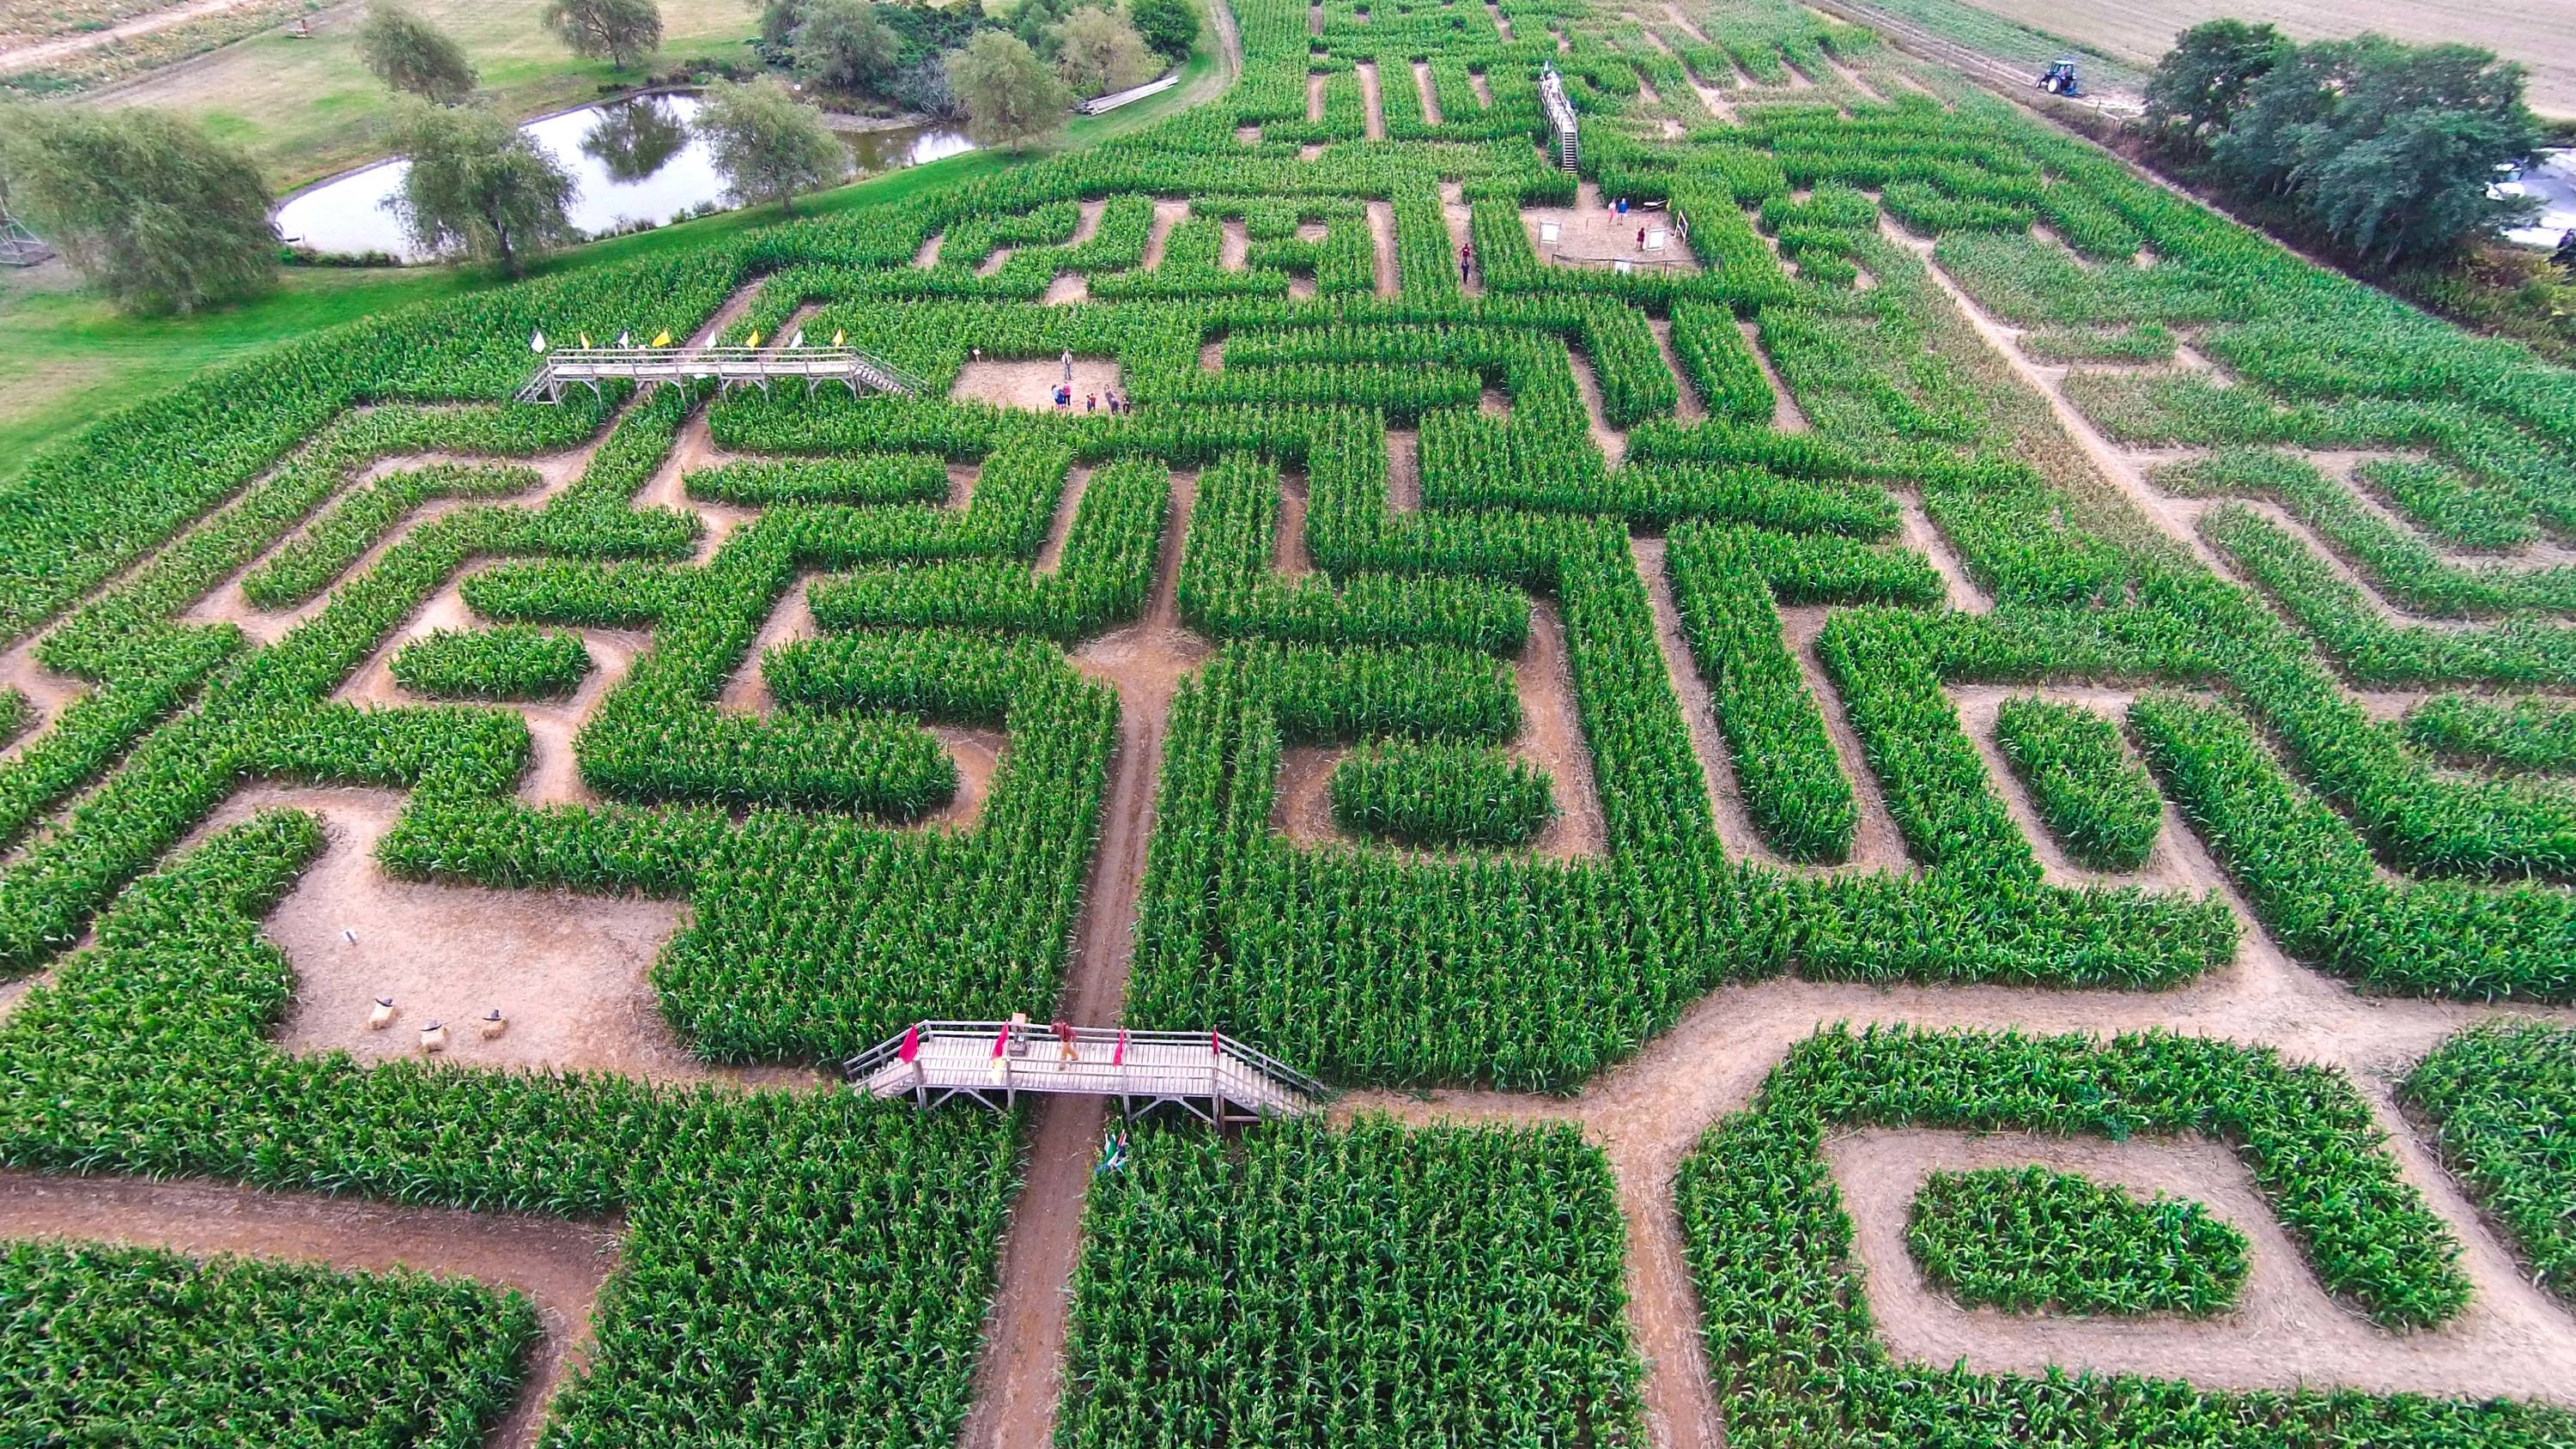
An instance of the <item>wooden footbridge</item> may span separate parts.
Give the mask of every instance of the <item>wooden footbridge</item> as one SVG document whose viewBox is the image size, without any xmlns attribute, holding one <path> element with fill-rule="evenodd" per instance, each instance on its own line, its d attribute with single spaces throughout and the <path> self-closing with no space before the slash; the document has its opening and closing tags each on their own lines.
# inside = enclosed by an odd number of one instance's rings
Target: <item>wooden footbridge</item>
<svg viewBox="0 0 2576 1449">
<path fill-rule="evenodd" d="M 721 389 L 755 385 L 766 391 L 774 381 L 804 382 L 808 392 L 825 383 L 846 384 L 854 397 L 866 390 L 914 398 L 925 394 L 928 386 L 914 375 L 864 351 L 846 346 L 763 348 L 744 346 L 702 346 L 694 347 L 566 347 L 543 353 L 538 370 L 515 396 L 520 402 L 559 403 L 568 387 L 588 386 L 596 395 L 604 383 L 624 378 L 647 385 L 714 380 Z"/>
<path fill-rule="evenodd" d="M 1008 1021 L 923 1021 L 844 1064 L 849 1082 L 878 1099 L 910 1096 L 924 1110 L 961 1095 L 999 1112 L 1011 1109 L 1022 1093 L 1113 1096 L 1126 1114 L 1170 1103 L 1216 1126 L 1318 1110 L 1327 1095 L 1321 1084 L 1253 1047 L 1212 1032 L 1162 1032 L 1036 1024 L 1018 1017 Z"/>
</svg>

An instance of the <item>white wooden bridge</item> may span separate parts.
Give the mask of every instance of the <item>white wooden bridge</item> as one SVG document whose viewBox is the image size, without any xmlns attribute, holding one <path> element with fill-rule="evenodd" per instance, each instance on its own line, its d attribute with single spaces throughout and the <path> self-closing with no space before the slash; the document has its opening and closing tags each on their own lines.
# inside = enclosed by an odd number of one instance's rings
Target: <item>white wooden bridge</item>
<svg viewBox="0 0 2576 1449">
<path fill-rule="evenodd" d="M 1152 1032 L 1013 1021 L 923 1021 L 844 1064 L 848 1080 L 875 1098 L 912 1097 L 924 1110 L 961 1095 L 1000 1112 L 1011 1109 L 1022 1093 L 1114 1096 L 1125 1114 L 1169 1103 L 1217 1126 L 1318 1110 L 1327 1094 L 1321 1084 L 1251 1046 L 1212 1032 Z"/>
<path fill-rule="evenodd" d="M 766 391 L 774 381 L 803 381 L 809 393 L 823 383 L 845 384 L 855 397 L 864 390 L 911 397 L 924 395 L 927 385 L 908 372 L 859 349 L 843 346 L 764 348 L 742 346 L 703 346 L 695 347 L 566 347 L 543 353 L 538 371 L 515 395 L 522 402 L 559 403 L 568 387 L 588 385 L 596 394 L 605 382 L 626 378 L 646 385 L 714 380 L 721 389 L 754 385 Z"/>
</svg>

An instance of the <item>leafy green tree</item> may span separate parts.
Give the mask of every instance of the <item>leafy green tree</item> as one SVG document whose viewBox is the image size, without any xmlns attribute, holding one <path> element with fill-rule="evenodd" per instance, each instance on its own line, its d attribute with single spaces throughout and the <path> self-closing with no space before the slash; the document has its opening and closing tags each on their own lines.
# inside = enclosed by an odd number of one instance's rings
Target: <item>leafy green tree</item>
<svg viewBox="0 0 2576 1449">
<path fill-rule="evenodd" d="M 791 216 L 793 195 L 838 182 L 852 169 L 848 151 L 826 126 L 819 109 L 798 100 L 773 78 L 762 77 L 746 83 L 718 83 L 707 90 L 694 125 L 708 142 L 714 161 L 738 204 L 776 199 Z"/>
<path fill-rule="evenodd" d="M 542 18 L 573 53 L 587 58 L 608 60 L 619 72 L 633 68 L 660 47 L 664 22 L 655 0 L 549 0 Z"/>
<path fill-rule="evenodd" d="M 806 81 L 832 90 L 855 93 L 873 93 L 893 78 L 902 47 L 901 37 L 879 17 L 869 0 L 806 0 L 791 39 L 797 75 Z"/>
<path fill-rule="evenodd" d="M 390 89 L 446 105 L 458 104 L 472 94 L 480 76 L 458 42 L 397 0 L 371 0 L 357 35 L 361 58 L 369 70 Z"/>
<path fill-rule="evenodd" d="M 982 146 L 1022 149 L 1060 129 L 1071 97 L 1067 88 L 1027 44 L 1014 35 L 990 30 L 978 33 L 968 45 L 950 57 L 946 65 L 951 89 L 967 111 L 969 136 Z"/>
<path fill-rule="evenodd" d="M 2295 47 L 2274 26 L 2220 18 L 2184 30 L 2156 67 L 2146 91 L 2147 124 L 2169 139 L 2189 145 L 2225 129 L 2250 84 L 2273 68 Z"/>
<path fill-rule="evenodd" d="M 598 161 L 612 181 L 635 182 L 655 173 L 687 144 L 689 128 L 659 96 L 642 96 L 604 107 L 580 144 L 583 152 Z"/>
<path fill-rule="evenodd" d="M 484 107 L 437 108 L 414 102 L 404 108 L 397 122 L 396 146 L 410 159 L 405 184 L 395 206 L 417 244 L 427 251 L 460 250 L 470 256 L 495 261 L 507 274 L 518 275 L 529 256 L 578 238 L 565 211 L 576 188 L 573 179 L 552 154 L 502 116 Z"/>
<path fill-rule="evenodd" d="M 1201 27 L 1199 16 L 1186 0 L 1130 0 L 1128 20 L 1150 48 L 1176 64 L 1186 61 L 1195 46 Z"/>
<path fill-rule="evenodd" d="M 29 105 L 8 108 L 0 117 L 0 173 L 7 174 L 12 204 L 78 272 L 129 312 L 187 311 L 263 291 L 274 281 L 278 241 L 268 218 L 271 194 L 247 155 L 211 139 L 196 123 L 150 109 L 99 110 Z"/>
<path fill-rule="evenodd" d="M 2524 102 L 2525 71 L 2481 49 L 2459 45 L 2410 47 L 2373 33 L 2301 46 L 2248 86 L 2243 103 L 2211 151 L 2212 171 L 2242 192 L 2286 199 L 2349 254 L 2383 264 L 2426 258 L 2454 250 L 2470 236 L 2517 220 L 2531 209 L 2526 202 L 2493 200 L 2487 193 L 2498 165 L 2521 158 L 2541 144 L 2540 128 Z"/>
<path fill-rule="evenodd" d="M 767 51 L 784 53 L 790 48 L 793 32 L 804 17 L 805 0 L 767 0 L 760 15 L 757 45 Z"/>
<path fill-rule="evenodd" d="M 1165 66 L 1128 22 L 1109 9 L 1094 6 L 1074 10 L 1057 28 L 1057 69 L 1076 96 L 1089 97 L 1138 85 L 1160 73 Z"/>
</svg>

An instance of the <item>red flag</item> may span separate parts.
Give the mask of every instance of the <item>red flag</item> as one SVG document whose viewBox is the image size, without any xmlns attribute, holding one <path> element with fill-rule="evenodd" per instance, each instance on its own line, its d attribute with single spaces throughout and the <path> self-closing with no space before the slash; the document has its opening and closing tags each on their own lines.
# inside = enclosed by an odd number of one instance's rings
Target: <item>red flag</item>
<svg viewBox="0 0 2576 1449">
<path fill-rule="evenodd" d="M 1123 1066 L 1123 1060 L 1124 1052 L 1127 1041 L 1127 1029 L 1121 1028 L 1113 1054 L 1112 1066 Z"/>
<path fill-rule="evenodd" d="M 916 1023 L 908 1029 L 899 1054 L 899 1059 L 903 1062 L 909 1064 L 916 1061 L 919 1053 L 919 1025 Z"/>
<path fill-rule="evenodd" d="M 1010 1023 L 1004 1023 L 997 1037 L 996 1042 L 991 1054 L 997 1060 L 1003 1056 L 1007 1045 L 1011 1030 Z"/>
<path fill-rule="evenodd" d="M 1211 1048 L 1212 1056 L 1222 1056 L 1222 1039 L 1219 1032 L 1211 1029 Z"/>
</svg>

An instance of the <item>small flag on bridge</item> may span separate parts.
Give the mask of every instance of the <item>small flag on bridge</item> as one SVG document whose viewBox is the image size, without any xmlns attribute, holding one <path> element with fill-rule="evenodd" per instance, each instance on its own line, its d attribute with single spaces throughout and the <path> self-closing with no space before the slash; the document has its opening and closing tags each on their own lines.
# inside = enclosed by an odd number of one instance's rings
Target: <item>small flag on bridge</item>
<svg viewBox="0 0 2576 1449">
<path fill-rule="evenodd" d="M 621 330 L 614 345 L 621 349 L 632 348 L 631 331 Z"/>
<path fill-rule="evenodd" d="M 831 345 L 835 347 L 839 347 L 844 345 L 845 333 L 840 330 L 836 330 Z"/>
<path fill-rule="evenodd" d="M 665 329 L 658 333 L 649 345 L 657 348 L 670 346 L 672 341 L 671 334 Z"/>
<path fill-rule="evenodd" d="M 756 348 L 760 346 L 761 340 L 761 334 L 756 328 L 747 335 L 744 345 L 750 348 Z"/>
<path fill-rule="evenodd" d="M 793 335 L 786 345 L 790 350 L 801 349 L 805 344 L 803 331 L 800 327 Z"/>
<path fill-rule="evenodd" d="M 593 343 L 585 331 L 578 334 L 579 342 L 580 346 L 585 349 L 589 349 L 593 347 Z"/>
<path fill-rule="evenodd" d="M 530 344 L 532 352 L 542 355 L 547 349 L 547 341 L 541 330 L 533 330 L 531 337 Z"/>
<path fill-rule="evenodd" d="M 916 1023 L 908 1029 L 899 1052 L 899 1059 L 906 1064 L 915 1063 L 919 1057 L 920 1039 L 919 1025 Z"/>
</svg>

